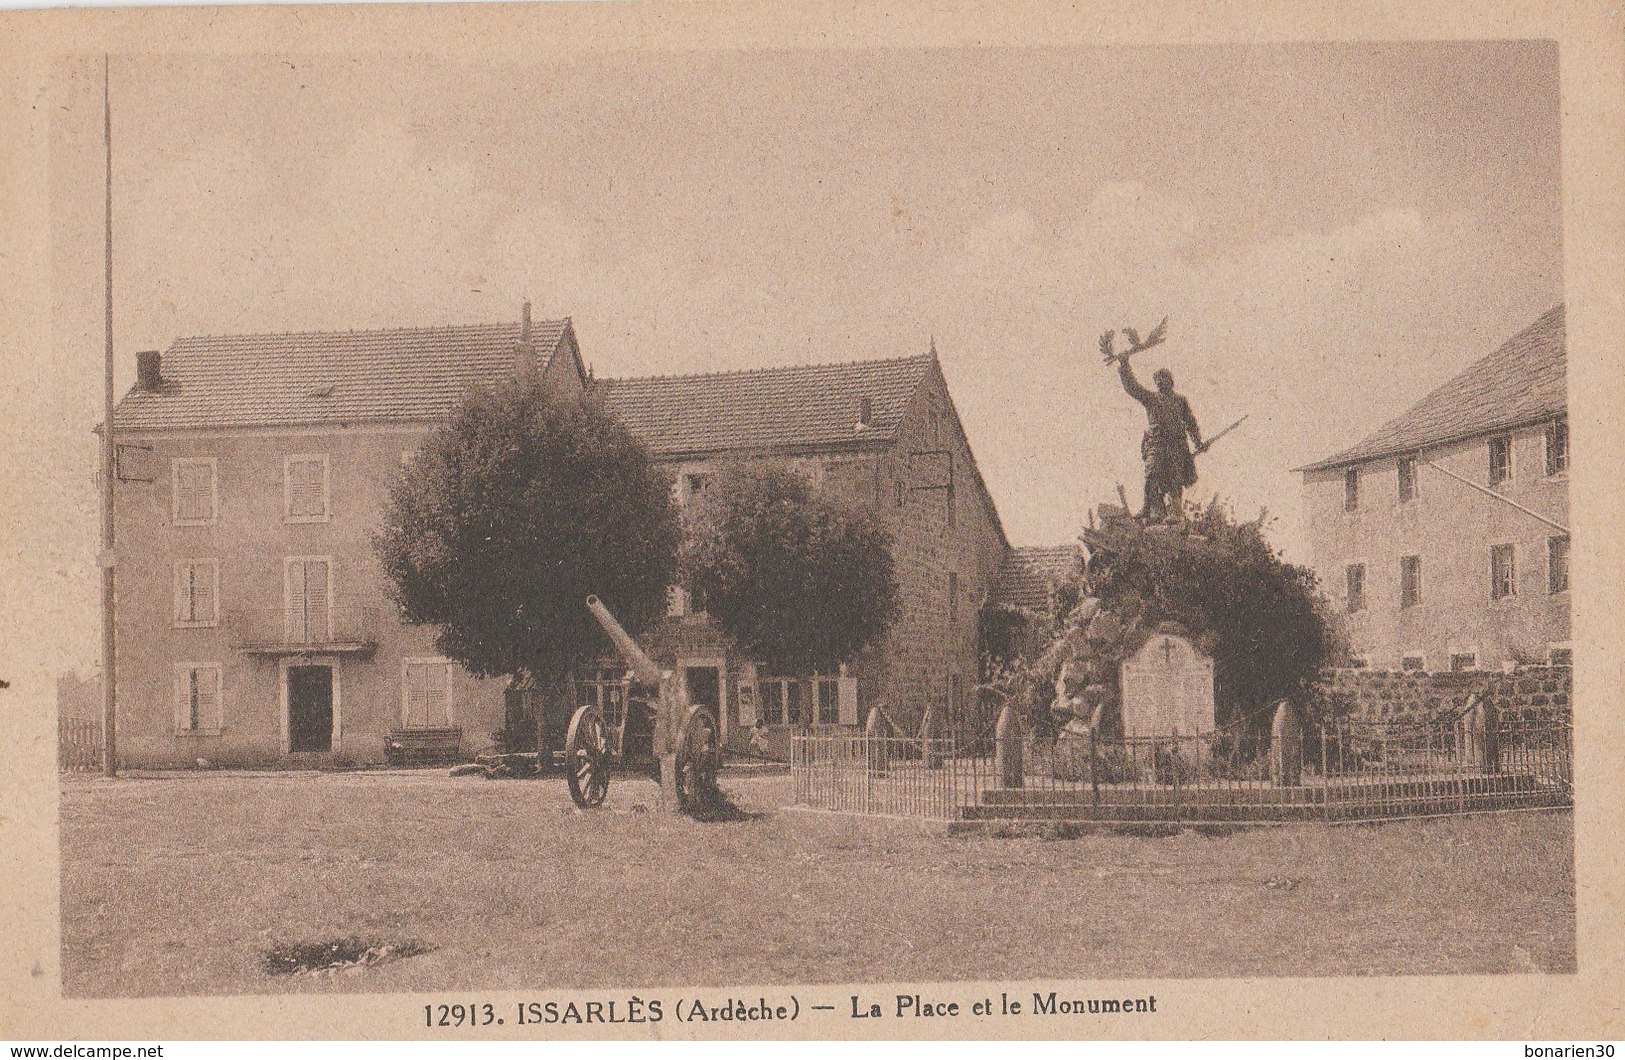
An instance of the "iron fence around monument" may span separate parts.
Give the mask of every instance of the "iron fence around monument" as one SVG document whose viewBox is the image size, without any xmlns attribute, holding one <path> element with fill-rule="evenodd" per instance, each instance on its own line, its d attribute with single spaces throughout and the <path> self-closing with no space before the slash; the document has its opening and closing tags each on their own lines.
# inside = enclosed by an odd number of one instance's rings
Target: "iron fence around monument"
<svg viewBox="0 0 1625 1060">
<path fill-rule="evenodd" d="M 1124 823 L 1191 823 L 1371 820 L 1572 805 L 1571 729 L 1567 718 L 1491 720 L 1468 714 L 1417 725 L 1376 725 L 1339 721 L 1298 733 L 1238 726 L 1205 733 L 1159 737 L 1112 737 L 1079 730 L 1046 737 L 951 733 L 924 739 L 889 736 L 806 734 L 791 739 L 791 776 L 798 805 L 846 813 L 956 820 L 1074 820 Z"/>
</svg>

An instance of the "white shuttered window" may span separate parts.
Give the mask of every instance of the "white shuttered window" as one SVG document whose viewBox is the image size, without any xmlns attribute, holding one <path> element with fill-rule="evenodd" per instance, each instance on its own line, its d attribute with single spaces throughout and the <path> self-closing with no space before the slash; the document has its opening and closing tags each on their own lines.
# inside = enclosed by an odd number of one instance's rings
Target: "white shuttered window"
<svg viewBox="0 0 1625 1060">
<path fill-rule="evenodd" d="M 290 558 L 285 560 L 285 590 L 287 606 L 287 637 L 294 642 L 319 642 L 328 640 L 331 627 L 331 560 L 320 558 Z"/>
<path fill-rule="evenodd" d="M 172 521 L 177 525 L 204 525 L 215 522 L 217 514 L 217 461 L 213 458 L 180 458 L 172 461 Z"/>
<path fill-rule="evenodd" d="M 218 623 L 218 560 L 187 560 L 176 563 L 174 620 L 177 627 L 213 627 Z"/>
<path fill-rule="evenodd" d="M 221 670 L 220 664 L 182 663 L 176 669 L 176 712 L 177 730 L 184 734 L 213 734 L 222 731 Z"/>
<path fill-rule="evenodd" d="M 291 522 L 314 522 L 327 520 L 329 516 L 329 466 L 326 454 L 290 456 L 285 459 L 284 479 L 285 495 L 285 520 Z"/>
<path fill-rule="evenodd" d="M 425 729 L 448 728 L 452 726 L 451 698 L 451 663 L 443 659 L 408 659 L 403 662 L 403 727 L 409 729 Z"/>
</svg>

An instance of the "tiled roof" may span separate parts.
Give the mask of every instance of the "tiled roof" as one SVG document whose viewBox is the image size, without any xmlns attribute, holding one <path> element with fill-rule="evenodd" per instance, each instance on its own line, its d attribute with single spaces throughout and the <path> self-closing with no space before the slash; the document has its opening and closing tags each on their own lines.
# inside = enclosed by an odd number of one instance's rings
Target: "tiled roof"
<svg viewBox="0 0 1625 1060">
<path fill-rule="evenodd" d="M 1487 356 L 1435 390 L 1352 448 L 1296 470 L 1315 471 L 1347 465 L 1541 421 L 1566 410 L 1566 350 L 1563 305 L 1559 305 Z"/>
<path fill-rule="evenodd" d="M 116 408 L 115 422 L 122 430 L 265 427 L 430 419 L 448 414 L 472 386 L 494 382 L 515 372 L 520 323 L 360 331 L 178 338 L 162 356 L 163 387 L 157 391 L 132 390 Z M 570 322 L 563 320 L 533 324 L 532 338 L 543 364 L 559 346 Z"/>
<path fill-rule="evenodd" d="M 594 384 L 612 412 L 659 456 L 737 451 L 819 450 L 893 441 L 908 402 L 935 361 L 931 354 L 907 358 L 776 368 L 710 374 L 597 380 Z M 863 400 L 869 400 L 869 426 L 858 428 Z"/>
<path fill-rule="evenodd" d="M 1011 549 L 1007 554 L 993 593 L 993 601 L 1001 605 L 1032 610 L 1045 610 L 1049 606 L 1051 586 L 1081 572 L 1083 562 L 1082 553 L 1077 545 L 1059 546 L 1024 546 Z"/>
</svg>

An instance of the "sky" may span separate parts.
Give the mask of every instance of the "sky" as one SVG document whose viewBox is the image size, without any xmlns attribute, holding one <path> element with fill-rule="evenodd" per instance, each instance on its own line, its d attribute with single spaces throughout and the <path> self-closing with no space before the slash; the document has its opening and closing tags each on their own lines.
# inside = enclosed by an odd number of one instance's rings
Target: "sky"
<svg viewBox="0 0 1625 1060">
<path fill-rule="evenodd" d="M 1540 41 L 1410 44 L 594 53 L 513 65 L 467 65 L 420 55 L 113 56 L 118 392 L 133 382 L 135 353 L 190 335 L 514 321 L 527 297 L 540 317 L 570 316 L 597 375 L 639 375 L 904 356 L 936 347 L 980 468 L 1014 544 L 1066 543 L 1120 482 L 1138 500 L 1143 413 L 1098 358 L 1099 333 L 1169 319 L 1167 344 L 1135 360 L 1142 377 L 1169 366 L 1209 434 L 1246 414 L 1249 420 L 1201 459 L 1197 496 L 1220 495 L 1248 519 L 1267 507 L 1271 537 L 1290 560 L 1308 562 L 1295 467 L 1348 446 L 1561 301 L 1558 52 Z M 51 138 L 53 345 L 50 361 L 10 364 L 8 384 L 39 387 L 50 413 L 29 427 L 38 472 L 66 485 L 10 529 L 47 525 L 65 640 L 54 656 L 66 667 L 96 660 L 94 424 L 100 418 L 102 182 L 100 63 L 64 67 L 53 88 Z"/>
</svg>

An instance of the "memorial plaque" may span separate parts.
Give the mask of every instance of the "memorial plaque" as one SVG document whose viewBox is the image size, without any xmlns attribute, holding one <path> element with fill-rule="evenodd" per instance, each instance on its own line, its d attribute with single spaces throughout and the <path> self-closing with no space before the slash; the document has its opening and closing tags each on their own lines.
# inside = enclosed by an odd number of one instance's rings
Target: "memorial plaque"
<svg viewBox="0 0 1625 1060">
<path fill-rule="evenodd" d="M 1123 727 L 1129 737 L 1155 737 L 1211 732 L 1215 727 L 1213 662 L 1178 631 L 1158 631 L 1122 664 L 1121 676 Z"/>
</svg>

